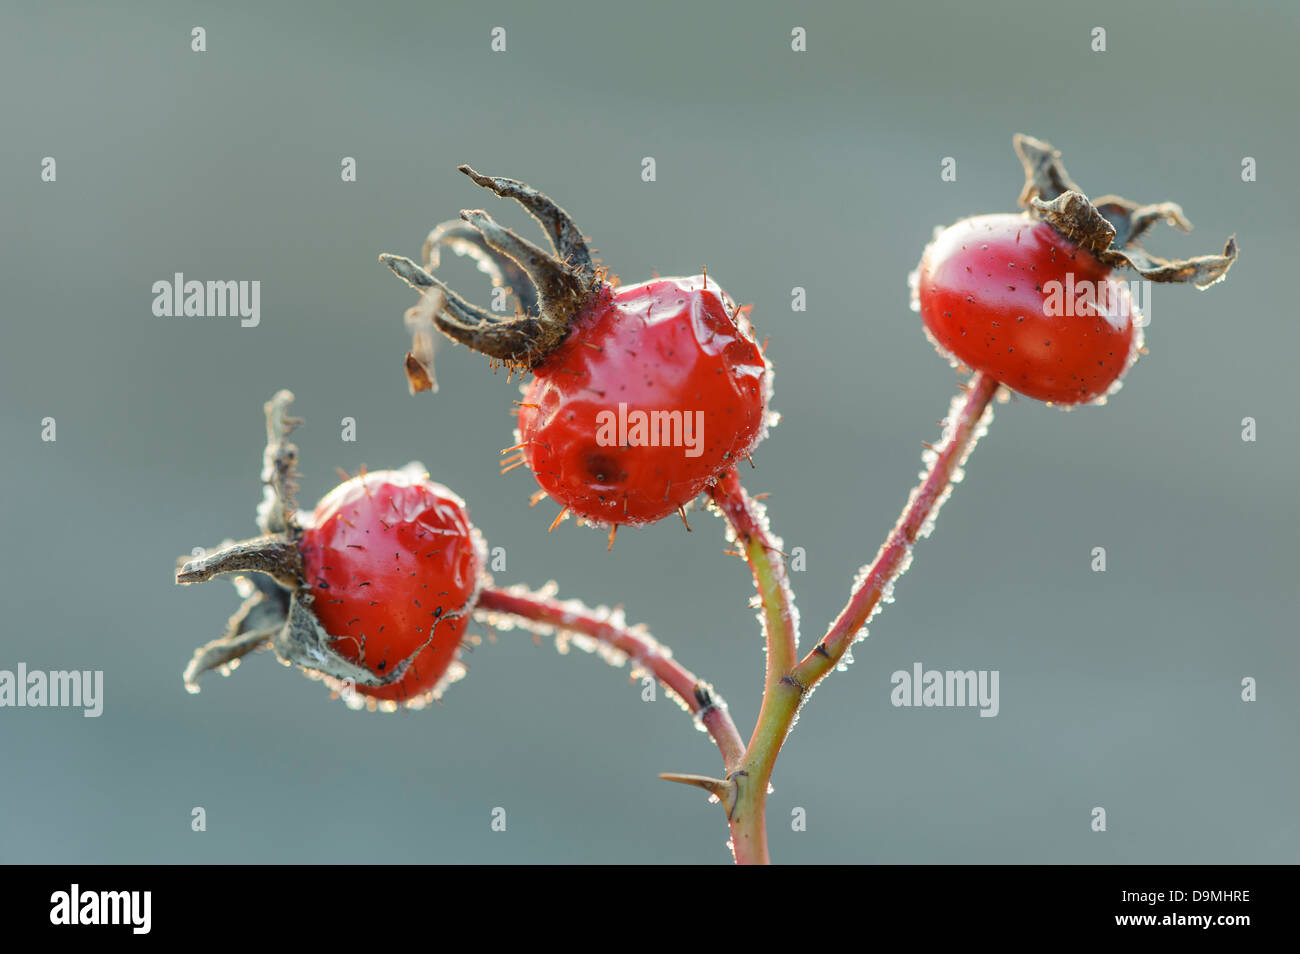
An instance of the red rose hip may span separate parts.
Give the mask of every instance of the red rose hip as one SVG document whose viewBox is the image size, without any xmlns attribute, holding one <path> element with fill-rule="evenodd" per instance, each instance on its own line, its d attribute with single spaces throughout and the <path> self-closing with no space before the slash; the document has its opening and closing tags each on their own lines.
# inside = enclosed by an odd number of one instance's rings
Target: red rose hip
<svg viewBox="0 0 1300 954">
<path fill-rule="evenodd" d="M 938 348 L 960 363 L 990 374 L 1019 393 L 1048 402 L 1067 404 L 1091 402 L 1107 394 L 1136 357 L 1143 335 L 1126 284 L 1113 278 L 1110 269 L 1087 250 L 1070 242 L 1049 224 L 1022 214 L 993 214 L 966 219 L 940 232 L 924 252 L 916 278 L 916 297 L 925 327 Z"/>
<path fill-rule="evenodd" d="M 748 454 L 764 433 L 766 367 L 743 308 L 739 310 L 715 283 L 699 276 L 659 280 L 603 291 L 577 319 L 569 338 L 535 370 L 519 411 L 519 437 L 524 459 L 541 487 L 577 515 L 598 524 L 645 524 L 671 514 L 698 495 L 721 470 Z"/>
<path fill-rule="evenodd" d="M 911 278 L 914 308 L 920 312 L 928 336 L 941 353 L 1029 397 L 1064 405 L 1104 402 L 1143 348 L 1143 323 L 1127 280 L 1115 277 L 1114 269 L 1130 269 L 1141 278 L 1141 305 L 1149 310 L 1149 283 L 1189 283 L 1203 289 L 1223 279 L 1238 255 L 1234 238 L 1228 238 L 1222 254 L 1175 260 L 1158 259 L 1142 250 L 1141 239 L 1154 224 L 1165 221 L 1185 231 L 1191 227 L 1175 203 L 1141 205 L 1111 194 L 1091 202 L 1072 181 L 1050 144 L 1019 134 L 1013 142 L 1025 171 L 1020 214 L 990 214 L 965 219 L 935 234 Z"/>
<path fill-rule="evenodd" d="M 501 227 L 482 211 L 471 210 L 433 230 L 425 243 L 426 269 L 400 256 L 384 255 L 380 259 L 423 295 L 406 317 L 416 330 L 416 346 L 405 362 L 412 390 L 430 389 L 427 329 L 431 327 L 509 367 L 534 373 L 520 404 L 517 439 L 502 467 L 528 466 L 544 492 L 585 522 L 612 527 L 647 524 L 679 511 L 738 460 L 749 455 L 767 432 L 772 370 L 756 340 L 747 313 L 704 275 L 658 279 L 620 287 L 595 264 L 584 237 L 567 214 L 544 195 L 516 180 L 485 176 L 461 166 L 476 183 L 522 203 L 548 233 L 552 253 Z M 429 272 L 438 267 L 441 246 L 472 257 L 497 285 L 510 288 L 519 303 L 514 316 L 496 315 L 468 303 Z"/>
<path fill-rule="evenodd" d="M 313 596 L 312 609 L 340 655 L 382 677 L 400 670 L 400 679 L 383 686 L 355 685 L 358 693 L 378 699 L 402 701 L 431 692 L 451 666 L 478 589 L 484 556 L 463 501 L 447 488 L 430 480 L 420 467 L 413 466 L 401 471 L 370 472 L 339 485 L 316 505 L 311 527 L 304 531 L 299 544 L 303 561 L 303 577 Z"/>
<path fill-rule="evenodd" d="M 228 674 L 251 651 L 270 647 L 285 662 L 322 681 L 355 708 L 419 708 L 440 696 L 444 687 L 464 673 L 456 657 L 483 581 L 486 548 L 460 497 L 431 479 L 422 466 L 413 462 L 403 469 L 365 473 L 346 480 L 323 497 L 309 517 L 296 511 L 297 449 L 286 437 L 298 422 L 288 416 L 293 394 L 282 390 L 266 405 L 267 443 L 262 476 L 266 491 L 256 517 L 262 536 L 198 552 L 177 569 L 177 583 L 195 583 L 231 573 L 245 602 L 230 620 L 225 635 L 197 649 L 183 677 L 188 690 L 198 692 L 197 676 L 212 669 Z"/>
</svg>

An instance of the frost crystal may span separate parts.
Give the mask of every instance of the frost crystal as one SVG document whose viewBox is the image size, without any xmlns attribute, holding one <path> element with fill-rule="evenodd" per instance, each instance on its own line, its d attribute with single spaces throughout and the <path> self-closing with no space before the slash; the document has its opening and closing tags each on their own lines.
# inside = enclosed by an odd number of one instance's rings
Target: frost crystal
<svg viewBox="0 0 1300 954">
<path fill-rule="evenodd" d="M 963 467 L 975 445 L 987 432 L 993 416 L 991 403 L 984 408 L 979 419 L 971 426 L 970 435 L 961 451 L 951 463 L 949 478 L 923 515 L 915 512 L 919 498 L 955 437 L 969 395 L 963 392 L 956 395 L 942 424 L 944 429 L 939 442 L 923 450 L 922 457 L 925 468 L 918 475 L 919 483 L 910 493 L 901 519 L 871 563 L 860 567 L 853 581 L 852 590 L 856 597 L 861 593 L 866 601 L 871 599 L 871 594 L 862 592 L 872 583 L 872 575 L 876 567 L 887 567 L 887 552 L 902 545 L 902 552 L 886 578 L 875 581 L 879 592 L 862 624 L 854 634 L 835 670 L 843 671 L 853 662 L 852 645 L 868 636 L 868 625 L 885 605 L 894 602 L 895 583 L 911 567 L 914 543 L 907 539 L 907 524 L 921 515 L 922 521 L 916 529 L 917 539 L 928 537 L 933 532 L 939 511 L 951 495 L 954 485 L 964 478 Z M 1007 392 L 999 387 L 996 396 L 1001 400 Z"/>
<path fill-rule="evenodd" d="M 492 610 L 476 610 L 475 618 L 499 631 L 521 629 L 539 637 L 553 637 L 556 649 L 561 655 L 575 649 L 596 656 L 615 668 L 628 667 L 631 682 L 654 676 L 655 661 L 672 659 L 672 650 L 656 641 L 644 624 L 629 625 L 622 607 L 588 606 L 577 600 L 554 602 L 559 586 L 553 580 L 534 592 L 521 584 L 504 589 L 506 594 L 534 601 L 547 601 L 557 612 L 560 623 L 539 622 Z M 667 696 L 688 712 L 692 709 L 688 702 L 666 685 L 661 687 Z M 615 638 L 627 643 L 634 639 L 635 655 L 614 644 Z M 608 639 L 589 631 L 593 624 L 603 630 Z M 715 707 L 725 707 L 719 696 L 713 695 Z"/>
</svg>

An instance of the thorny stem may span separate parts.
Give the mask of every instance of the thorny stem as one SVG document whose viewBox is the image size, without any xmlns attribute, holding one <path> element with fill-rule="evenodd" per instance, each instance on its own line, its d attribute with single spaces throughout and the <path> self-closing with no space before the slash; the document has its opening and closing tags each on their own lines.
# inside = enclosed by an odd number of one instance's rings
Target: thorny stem
<svg viewBox="0 0 1300 954">
<path fill-rule="evenodd" d="M 920 485 L 914 489 L 899 519 L 871 565 L 860 575 L 848 602 L 823 639 L 796 666 L 793 661 L 796 623 L 791 595 L 779 557 L 774 558 L 763 520 L 731 470 L 710 493 L 728 520 L 754 573 L 767 620 L 768 678 L 762 707 L 741 767 L 732 777 L 742 776 L 735 806 L 728 816 L 737 863 L 768 863 L 765 817 L 767 789 L 774 763 L 804 700 L 817 683 L 838 665 L 899 575 L 909 566 L 913 545 L 928 529 L 951 489 L 954 478 L 992 418 L 990 406 L 1000 387 L 997 380 L 976 372 L 947 419 L 941 443 L 934 448 Z"/>
<path fill-rule="evenodd" d="M 765 821 L 766 794 L 775 759 L 805 690 L 791 677 L 797 654 L 798 621 L 780 545 L 770 534 L 762 508 L 744 490 L 733 466 L 708 490 L 709 496 L 730 524 L 738 548 L 751 568 L 762 609 L 767 653 L 765 689 L 759 717 L 739 769 L 731 772 L 730 779 L 736 783 L 735 804 L 728 812 L 734 856 L 738 864 L 769 863 Z"/>
<path fill-rule="evenodd" d="M 487 614 L 486 621 L 493 622 L 493 614 L 503 614 L 563 631 L 587 636 L 626 655 L 633 665 L 649 671 L 665 687 L 676 696 L 698 720 L 717 745 L 729 772 L 739 765 L 744 753 L 744 744 L 723 700 L 715 694 L 710 684 L 700 679 L 673 658 L 670 651 L 647 633 L 619 625 L 615 619 L 572 602 L 561 602 L 518 586 L 502 589 L 488 586 L 481 591 L 475 612 Z"/>
<path fill-rule="evenodd" d="M 950 490 L 955 472 L 960 469 L 991 421 L 991 404 L 999 389 L 999 383 L 991 376 L 978 371 L 965 389 L 965 398 L 945 422 L 945 431 L 920 485 L 914 489 L 902 514 L 872 564 L 855 587 L 850 599 L 819 645 L 806 655 L 795 671 L 795 679 L 810 689 L 837 665 L 879 605 L 882 597 L 910 563 L 912 548 L 934 519 Z"/>
</svg>

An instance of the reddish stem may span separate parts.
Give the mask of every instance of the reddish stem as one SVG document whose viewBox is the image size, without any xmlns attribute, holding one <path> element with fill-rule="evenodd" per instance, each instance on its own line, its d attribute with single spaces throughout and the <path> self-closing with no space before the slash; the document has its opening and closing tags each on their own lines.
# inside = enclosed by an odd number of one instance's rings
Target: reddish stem
<svg viewBox="0 0 1300 954">
<path fill-rule="evenodd" d="M 834 668 L 857 637 L 861 629 L 877 610 L 883 596 L 910 563 L 912 548 L 922 534 L 927 535 L 940 507 L 950 492 L 954 478 L 988 424 L 989 407 L 1000 386 L 995 379 L 983 373 L 976 373 L 949 413 L 941 443 L 933 448 L 928 470 L 921 484 L 914 489 L 900 518 L 871 565 L 861 575 L 848 602 L 823 639 L 795 668 L 794 678 L 807 690 Z"/>
<path fill-rule="evenodd" d="M 625 655 L 636 666 L 644 667 L 692 713 L 717 744 L 728 770 L 739 764 L 744 752 L 744 745 L 723 700 L 714 693 L 711 685 L 697 677 L 673 658 L 670 650 L 656 641 L 648 632 L 625 627 L 607 611 L 592 610 L 575 601 L 559 601 L 515 585 L 505 589 L 485 587 L 478 598 L 477 611 L 486 613 L 488 622 L 509 622 L 492 618 L 493 614 L 502 614 L 564 632 L 586 636 Z"/>
</svg>

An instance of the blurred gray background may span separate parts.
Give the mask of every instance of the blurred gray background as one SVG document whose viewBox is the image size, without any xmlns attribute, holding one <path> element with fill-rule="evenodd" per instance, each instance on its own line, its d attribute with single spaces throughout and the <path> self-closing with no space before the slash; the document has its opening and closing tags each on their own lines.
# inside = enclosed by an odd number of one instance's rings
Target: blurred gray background
<svg viewBox="0 0 1300 954">
<path fill-rule="evenodd" d="M 472 672 L 433 712 L 356 714 L 265 655 L 189 697 L 179 676 L 194 647 L 218 634 L 238 600 L 229 585 L 173 586 L 175 555 L 253 532 L 264 401 L 281 386 L 297 392 L 305 505 L 335 484 L 335 468 L 398 466 L 415 457 L 468 498 L 476 524 L 509 555 L 499 582 L 560 580 L 563 595 L 622 605 L 723 693 L 747 736 L 760 702 L 762 654 L 744 565 L 723 555 L 722 522 L 697 510 L 689 537 L 676 520 L 622 535 L 608 556 L 603 534 L 568 524 L 547 535 L 553 505 L 528 509 L 529 474 L 496 475 L 516 388 L 463 348 L 439 351 L 440 394 L 409 397 L 400 368 L 411 292 L 375 261 L 382 250 L 415 255 L 428 228 L 470 206 L 520 226 L 528 220 L 454 172 L 460 162 L 539 185 L 570 211 L 623 281 L 709 269 L 771 340 L 780 424 L 744 476 L 752 493 L 768 492 L 776 531 L 809 562 L 794 580 L 810 647 L 896 518 L 957 382 L 909 312 L 906 280 L 933 228 L 969 214 L 1012 209 L 1022 180 L 1010 139 L 1019 130 L 1053 141 L 1087 191 L 1182 202 L 1197 232 L 1155 231 L 1147 246 L 1168 256 L 1215 252 L 1235 230 L 1243 253 L 1226 283 L 1207 291 L 1157 288 L 1145 356 L 1109 406 L 1066 413 L 1025 400 L 1003 406 L 956 493 L 848 672 L 831 675 L 806 710 L 777 766 L 770 812 L 773 857 L 784 862 L 1294 862 L 1300 849 L 1296 619 L 1296 191 L 1296 7 L 1284 1 L 1248 5 L 1095 3 L 1057 11 L 1036 3 L 920 3 L 883 11 L 838 4 L 655 5 L 222 3 L 7 5 L 0 17 L 0 167 L 3 171 L 0 539 L 0 668 L 104 669 L 105 711 L 0 709 L 0 860 L 15 862 L 729 862 L 722 815 L 697 792 L 655 780 L 658 771 L 717 772 L 717 752 L 670 701 L 645 704 L 625 673 L 512 633 L 473 653 Z M 1001 715 L 891 707 L 889 674 L 919 661 L 928 668 L 1001 670 Z M 261 324 L 153 317 L 151 285 L 180 271 L 190 278 L 262 281 Z M 445 272 L 469 297 L 487 303 L 488 282 L 460 261 Z M 357 158 L 359 182 L 340 182 L 341 157 Z M 1108 52 L 1089 51 L 1091 27 L 1108 29 Z M 1092 547 L 1107 547 L 1109 572 L 1090 571 Z M 57 158 L 57 183 L 40 182 L 41 157 Z M 207 53 L 190 52 L 191 27 L 207 29 Z M 1241 157 L 1257 158 L 1258 182 L 1241 182 Z M 958 159 L 957 182 L 939 181 L 943 156 Z M 1245 676 L 1259 679 L 1259 701 L 1239 700 Z M 357 418 L 358 442 L 340 441 L 342 417 Z M 1107 809 L 1108 832 L 1089 830 L 1092 807 Z M 792 27 L 807 29 L 808 52 L 790 51 Z M 57 418 L 57 443 L 39 440 L 43 417 Z M 658 181 L 640 181 L 641 157 L 656 158 Z M 494 26 L 507 29 L 507 52 L 489 52 Z M 808 311 L 790 311 L 794 285 L 807 288 Z M 190 831 L 192 807 L 207 810 L 207 832 Z M 1257 418 L 1258 442 L 1241 441 L 1245 416 Z M 505 833 L 489 828 L 495 806 L 508 810 Z M 807 831 L 791 831 L 793 808 L 806 809 Z"/>
</svg>

